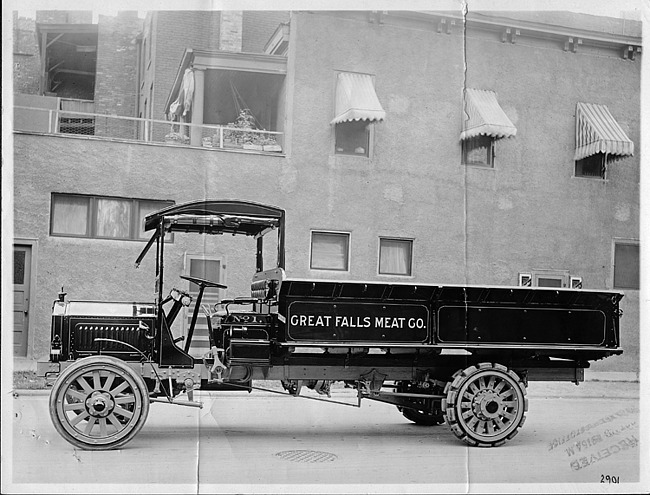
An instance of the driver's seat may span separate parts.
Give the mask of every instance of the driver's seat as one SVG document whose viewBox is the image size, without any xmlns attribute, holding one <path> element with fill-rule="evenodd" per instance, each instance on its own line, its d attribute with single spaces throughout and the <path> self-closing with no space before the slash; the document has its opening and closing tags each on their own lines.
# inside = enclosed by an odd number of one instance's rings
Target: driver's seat
<svg viewBox="0 0 650 495">
<path fill-rule="evenodd" d="M 276 268 L 274 269 L 268 270 L 255 273 L 251 285 L 251 296 L 256 299 L 263 301 L 269 304 L 277 302 L 282 282 L 286 277 L 284 270 L 281 268 Z"/>
</svg>

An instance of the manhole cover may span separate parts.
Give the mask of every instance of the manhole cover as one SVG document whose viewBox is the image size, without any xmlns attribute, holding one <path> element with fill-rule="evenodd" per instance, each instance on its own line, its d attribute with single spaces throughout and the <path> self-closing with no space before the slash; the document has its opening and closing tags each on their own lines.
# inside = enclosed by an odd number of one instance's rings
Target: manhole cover
<svg viewBox="0 0 650 495">
<path fill-rule="evenodd" d="M 276 453 L 275 456 L 288 461 L 306 463 L 314 463 L 331 462 L 336 460 L 337 456 L 331 453 L 307 450 L 292 450 L 288 451 L 284 451 Z"/>
</svg>

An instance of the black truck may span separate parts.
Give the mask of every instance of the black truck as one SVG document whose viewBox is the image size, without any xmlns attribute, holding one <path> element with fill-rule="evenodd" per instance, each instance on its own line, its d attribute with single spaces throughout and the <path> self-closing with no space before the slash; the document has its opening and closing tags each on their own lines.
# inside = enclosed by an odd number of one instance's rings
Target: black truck
<svg viewBox="0 0 650 495">
<path fill-rule="evenodd" d="M 197 201 L 168 207 L 145 217 L 145 230 L 153 232 L 136 265 L 155 247 L 155 301 L 146 303 L 122 302 L 66 301 L 63 291 L 53 305 L 50 361 L 38 363 L 39 374 L 55 380 L 50 398 L 50 414 L 57 431 L 71 444 L 87 450 L 117 449 L 131 440 L 145 424 L 151 402 L 201 407 L 194 399 L 194 390 L 258 389 L 255 380 L 279 380 L 286 396 L 300 396 L 303 386 L 328 398 L 332 383 L 339 380 L 356 389 L 356 397 L 394 404 L 404 417 L 417 424 L 435 426 L 446 422 L 455 436 L 471 446 L 494 447 L 514 437 L 523 425 L 527 409 L 526 386 L 530 380 L 581 382 L 591 361 L 622 353 L 619 340 L 620 292 L 573 289 L 293 279 L 285 275 L 285 213 L 281 208 L 243 201 Z M 256 240 L 256 271 L 252 277 L 250 294 L 209 305 L 201 303 L 207 287 L 227 288 L 214 281 L 181 275 L 199 288 L 186 336 L 175 336 L 171 326 L 193 297 L 184 289 L 163 290 L 165 237 L 168 233 L 183 234 L 253 236 Z M 198 359 L 188 354 L 198 318 L 207 319 L 210 350 Z M 276 253 L 274 266 L 264 267 L 266 237 L 278 236 L 268 243 Z"/>
</svg>

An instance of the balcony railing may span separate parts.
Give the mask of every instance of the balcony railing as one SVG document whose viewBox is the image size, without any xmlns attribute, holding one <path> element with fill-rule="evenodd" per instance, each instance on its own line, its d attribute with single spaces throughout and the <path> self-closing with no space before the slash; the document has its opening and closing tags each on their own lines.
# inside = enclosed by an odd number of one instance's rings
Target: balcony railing
<svg viewBox="0 0 650 495">
<path fill-rule="evenodd" d="M 29 131 L 113 139 L 125 141 L 155 143 L 209 149 L 243 150 L 273 153 L 282 153 L 284 146 L 284 133 L 275 131 L 255 130 L 208 124 L 203 125 L 93 113 L 14 106 L 15 131 Z"/>
</svg>

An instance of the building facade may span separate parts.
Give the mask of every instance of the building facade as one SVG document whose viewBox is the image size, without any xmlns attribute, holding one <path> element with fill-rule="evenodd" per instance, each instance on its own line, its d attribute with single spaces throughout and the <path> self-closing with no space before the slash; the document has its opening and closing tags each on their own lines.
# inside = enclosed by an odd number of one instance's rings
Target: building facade
<svg viewBox="0 0 650 495">
<path fill-rule="evenodd" d="M 18 75 L 14 140 L 15 241 L 19 276 L 14 290 L 27 300 L 28 318 L 14 320 L 23 327 L 19 353 L 35 359 L 48 353 L 50 306 L 62 286 L 70 299 L 152 300 L 154 286 L 151 259 L 136 270 L 132 265 L 147 239 L 139 229 L 142 216 L 164 205 L 206 198 L 251 200 L 287 209 L 286 260 L 289 277 L 463 284 L 548 286 L 624 290 L 621 336 L 625 354 L 593 365 L 596 371 L 639 373 L 639 248 L 640 26 L 634 22 L 565 13 L 470 13 L 465 20 L 455 12 L 150 12 L 144 20 L 127 12 L 90 26 L 38 23 L 40 66 L 39 90 L 26 69 Z M 246 295 L 254 269 L 254 248 L 226 238 L 191 241 L 170 238 L 165 283 L 185 288 L 179 274 L 201 272 L 229 286 L 221 295 Z M 93 99 L 58 97 L 44 77 L 57 70 L 47 52 L 57 35 L 81 37 L 96 33 L 96 54 Z M 250 116 L 254 129 L 232 132 L 242 114 Z M 67 74 L 81 79 L 88 70 L 69 68 Z"/>
</svg>

